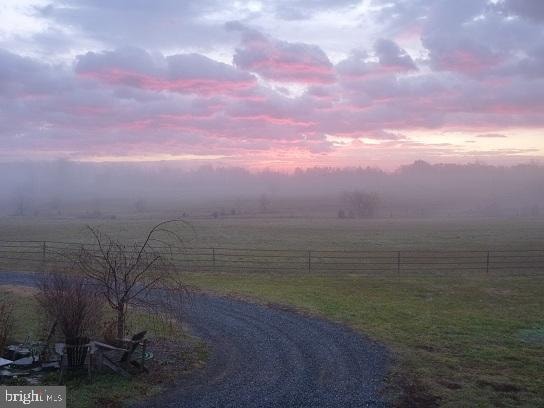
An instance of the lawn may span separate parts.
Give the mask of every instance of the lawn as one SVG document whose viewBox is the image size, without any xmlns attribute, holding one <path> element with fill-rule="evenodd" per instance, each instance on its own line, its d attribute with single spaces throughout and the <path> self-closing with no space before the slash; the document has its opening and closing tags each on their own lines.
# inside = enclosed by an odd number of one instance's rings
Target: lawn
<svg viewBox="0 0 544 408">
<path fill-rule="evenodd" d="M 544 277 L 491 278 L 486 276 L 464 277 L 385 278 L 352 276 L 307 276 L 303 277 L 271 275 L 194 275 L 187 276 L 190 283 L 222 293 L 235 293 L 260 301 L 292 305 L 302 310 L 348 324 L 361 332 L 388 345 L 393 352 L 394 362 L 390 379 L 390 393 L 404 403 L 413 402 L 421 405 L 450 407 L 469 406 L 535 407 L 544 405 L 544 288 Z"/>
</svg>

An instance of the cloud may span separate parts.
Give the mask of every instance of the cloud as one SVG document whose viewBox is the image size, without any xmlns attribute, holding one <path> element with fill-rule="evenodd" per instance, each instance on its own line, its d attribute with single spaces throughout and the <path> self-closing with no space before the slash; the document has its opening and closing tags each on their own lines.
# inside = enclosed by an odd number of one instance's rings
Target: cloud
<svg viewBox="0 0 544 408">
<path fill-rule="evenodd" d="M 99 80 L 110 84 L 121 85 L 156 91 L 167 91 L 183 93 L 210 94 L 232 93 L 237 91 L 246 90 L 255 86 L 255 79 L 250 74 L 237 70 L 233 67 L 210 59 L 198 54 L 177 54 L 165 57 L 160 54 L 152 55 L 145 51 L 137 48 L 124 48 L 118 50 L 99 53 L 90 52 L 77 58 L 76 72 L 81 75 Z"/>
<path fill-rule="evenodd" d="M 504 0 L 501 5 L 504 9 L 513 14 L 537 21 L 544 21 L 544 3 L 540 0 Z"/>
<path fill-rule="evenodd" d="M 36 61 L 30 58 L 21 56 L 6 50 L 0 49 L 0 95 L 18 98 L 24 98 L 37 97 L 41 95 L 50 95 L 51 93 L 60 92 L 68 86 L 65 80 L 65 70 L 61 67 L 55 67 L 42 63 Z"/>
<path fill-rule="evenodd" d="M 270 2 L 273 10 L 280 19 L 291 20 L 303 20 L 311 18 L 314 14 L 339 8 L 343 9 L 352 7 L 358 4 L 359 0 L 336 0 L 332 2 L 328 0 L 278 0 L 274 2 Z"/>
<path fill-rule="evenodd" d="M 417 68 L 409 54 L 394 42 L 386 39 L 379 39 L 375 44 L 375 52 L 381 66 L 392 70 L 405 71 L 416 70 Z"/>
<path fill-rule="evenodd" d="M 219 3 L 215 1 L 183 2 L 164 0 L 152 3 L 117 0 L 96 3 L 89 0 L 62 0 L 36 10 L 34 16 L 43 26 L 12 34 L 0 31 L 0 84 L 0 155 L 15 154 L 50 157 L 70 157 L 157 154 L 167 151 L 178 156 L 200 154 L 236 157 L 264 154 L 337 154 L 349 144 L 329 144 L 327 137 L 360 142 L 360 152 L 374 142 L 374 149 L 385 152 L 409 147 L 409 132 L 434 131 L 446 144 L 435 143 L 436 154 L 462 155 L 447 144 L 448 130 L 464 131 L 491 139 L 509 135 L 501 144 L 514 144 L 517 129 L 544 129 L 544 27 L 539 22 L 540 2 L 469 0 L 395 0 L 357 4 L 349 0 L 338 2 L 283 1 Z M 340 25 L 333 20 L 341 11 L 350 15 Z M 519 150 L 535 147 L 526 140 Z M 304 28 L 306 41 L 297 34 Z"/>
<path fill-rule="evenodd" d="M 511 75 L 514 74 L 518 74 L 526 76 L 530 78 L 544 78 L 544 45 L 540 44 L 539 45 L 527 50 L 525 57 L 512 64 L 504 70 Z"/>
<path fill-rule="evenodd" d="M 373 54 L 368 54 L 367 52 L 359 50 L 353 50 L 349 57 L 339 62 L 335 67 L 337 72 L 343 77 L 349 79 L 358 79 L 402 73 L 419 70 L 418 68 L 408 53 L 397 45 L 394 41 L 386 39 L 380 39 L 375 42 L 374 47 Z"/>
<path fill-rule="evenodd" d="M 184 45 L 209 45 L 215 43 L 220 39 L 225 39 L 225 33 L 222 27 L 208 22 L 203 18 L 208 13 L 221 7 L 224 3 L 213 0 L 188 1 L 166 0 L 159 0 L 151 2 L 124 0 L 95 1 L 91 0 L 61 0 L 42 7 L 35 7 L 35 14 L 61 26 L 69 26 L 74 28 L 80 37 L 94 39 L 108 46 L 121 47 L 125 46 L 162 47 L 168 47 Z"/>
<path fill-rule="evenodd" d="M 493 133 L 489 133 L 487 134 L 480 134 L 475 136 L 475 137 L 480 138 L 507 138 L 508 136 L 501 134 Z"/>
<path fill-rule="evenodd" d="M 444 0 L 432 4 L 422 26 L 421 43 L 428 50 L 430 66 L 435 70 L 456 72 L 480 78 L 499 75 L 529 75 L 538 76 L 537 72 L 540 61 L 535 53 L 535 45 L 542 43 L 544 32 L 542 27 L 518 18 L 510 18 L 504 11 L 505 4 L 501 3 L 497 5 L 483 0 Z"/>
<path fill-rule="evenodd" d="M 277 40 L 268 37 L 255 30 L 246 27 L 238 23 L 231 23 L 226 26 L 231 30 L 240 31 L 242 35 L 241 44 L 236 50 L 232 62 L 239 68 L 256 73 L 265 78 L 280 82 L 296 82 L 309 84 L 320 83 L 330 83 L 334 81 L 333 67 L 327 56 L 318 46 L 300 43 L 294 43 Z"/>
</svg>

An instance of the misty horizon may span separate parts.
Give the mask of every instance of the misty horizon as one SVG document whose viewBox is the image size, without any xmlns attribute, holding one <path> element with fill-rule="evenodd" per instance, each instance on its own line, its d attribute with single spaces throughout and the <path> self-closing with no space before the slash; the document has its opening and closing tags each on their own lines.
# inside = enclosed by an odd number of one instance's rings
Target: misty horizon
<svg viewBox="0 0 544 408">
<path fill-rule="evenodd" d="M 373 215 L 378 217 L 466 215 L 495 216 L 529 215 L 539 216 L 544 205 L 544 166 L 534 163 L 505 166 L 486 165 L 481 163 L 457 164 L 431 164 L 424 161 L 417 161 L 391 172 L 369 167 L 316 167 L 286 172 L 269 170 L 253 171 L 241 168 L 206 165 L 191 169 L 180 169 L 173 163 L 84 163 L 61 160 L 53 162 L 1 163 L 0 186 L 4 192 L 0 204 L 3 215 L 50 215 L 117 214 L 165 211 L 193 212 L 189 214 L 209 215 L 219 211 L 227 215 L 271 213 L 286 214 L 293 211 L 297 214 L 318 214 L 335 217 L 337 210 L 348 209 L 342 198 L 347 192 L 357 191 L 377 195 L 380 201 L 379 210 Z M 265 212 L 258 202 L 264 194 L 271 203 Z"/>
</svg>

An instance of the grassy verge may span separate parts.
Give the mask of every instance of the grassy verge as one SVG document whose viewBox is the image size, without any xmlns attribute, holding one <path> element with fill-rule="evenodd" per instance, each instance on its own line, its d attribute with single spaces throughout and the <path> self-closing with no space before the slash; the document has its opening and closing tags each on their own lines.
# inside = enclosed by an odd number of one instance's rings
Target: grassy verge
<svg viewBox="0 0 544 408">
<path fill-rule="evenodd" d="M 155 355 L 155 359 L 148 364 L 149 374 L 141 374 L 128 379 L 115 374 L 98 374 L 91 383 L 85 374 L 81 375 L 68 373 L 66 380 L 67 392 L 67 406 L 76 408 L 107 407 L 117 407 L 128 401 L 140 399 L 158 393 L 166 385 L 177 376 L 203 364 L 206 358 L 206 350 L 204 344 L 198 340 L 185 334 L 177 323 L 160 319 L 146 313 L 133 311 L 127 324 L 134 332 L 147 329 L 152 351 Z M 35 289 L 16 286 L 0 286 L 0 296 L 14 303 L 15 307 L 14 311 L 15 323 L 12 336 L 12 340 L 21 342 L 27 338 L 34 340 L 42 338 L 46 329 L 41 322 L 39 308 L 33 296 Z M 54 373 L 45 378 L 45 383 L 56 384 L 58 380 L 58 374 Z"/>
<path fill-rule="evenodd" d="M 532 277 L 492 278 L 487 276 L 462 277 L 408 277 L 308 276 L 230 275 L 191 275 L 187 277 L 191 284 L 223 293 L 234 293 L 276 303 L 286 304 L 348 324 L 373 338 L 386 343 L 394 352 L 394 362 L 391 377 L 391 392 L 402 405 L 414 404 L 418 406 L 527 407 L 544 406 L 544 312 L 544 277 Z"/>
</svg>

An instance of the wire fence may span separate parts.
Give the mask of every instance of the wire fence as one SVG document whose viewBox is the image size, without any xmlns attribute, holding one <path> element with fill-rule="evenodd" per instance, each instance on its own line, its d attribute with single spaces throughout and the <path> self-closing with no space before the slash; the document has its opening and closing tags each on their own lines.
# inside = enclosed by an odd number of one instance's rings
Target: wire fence
<svg viewBox="0 0 544 408">
<path fill-rule="evenodd" d="M 180 248 L 161 247 L 155 248 L 170 258 L 181 271 L 209 273 L 249 272 L 329 274 L 333 273 L 358 274 L 390 275 L 473 273 L 498 274 L 544 274 L 544 250 L 414 250 L 392 251 L 366 250 L 315 250 L 259 249 L 214 247 L 200 248 L 184 247 Z M 93 244 L 50 241 L 0 241 L 0 270 L 21 270 L 36 271 L 46 267 L 62 269 L 70 267 L 68 259 L 63 255 L 84 246 L 93 251 Z"/>
</svg>

